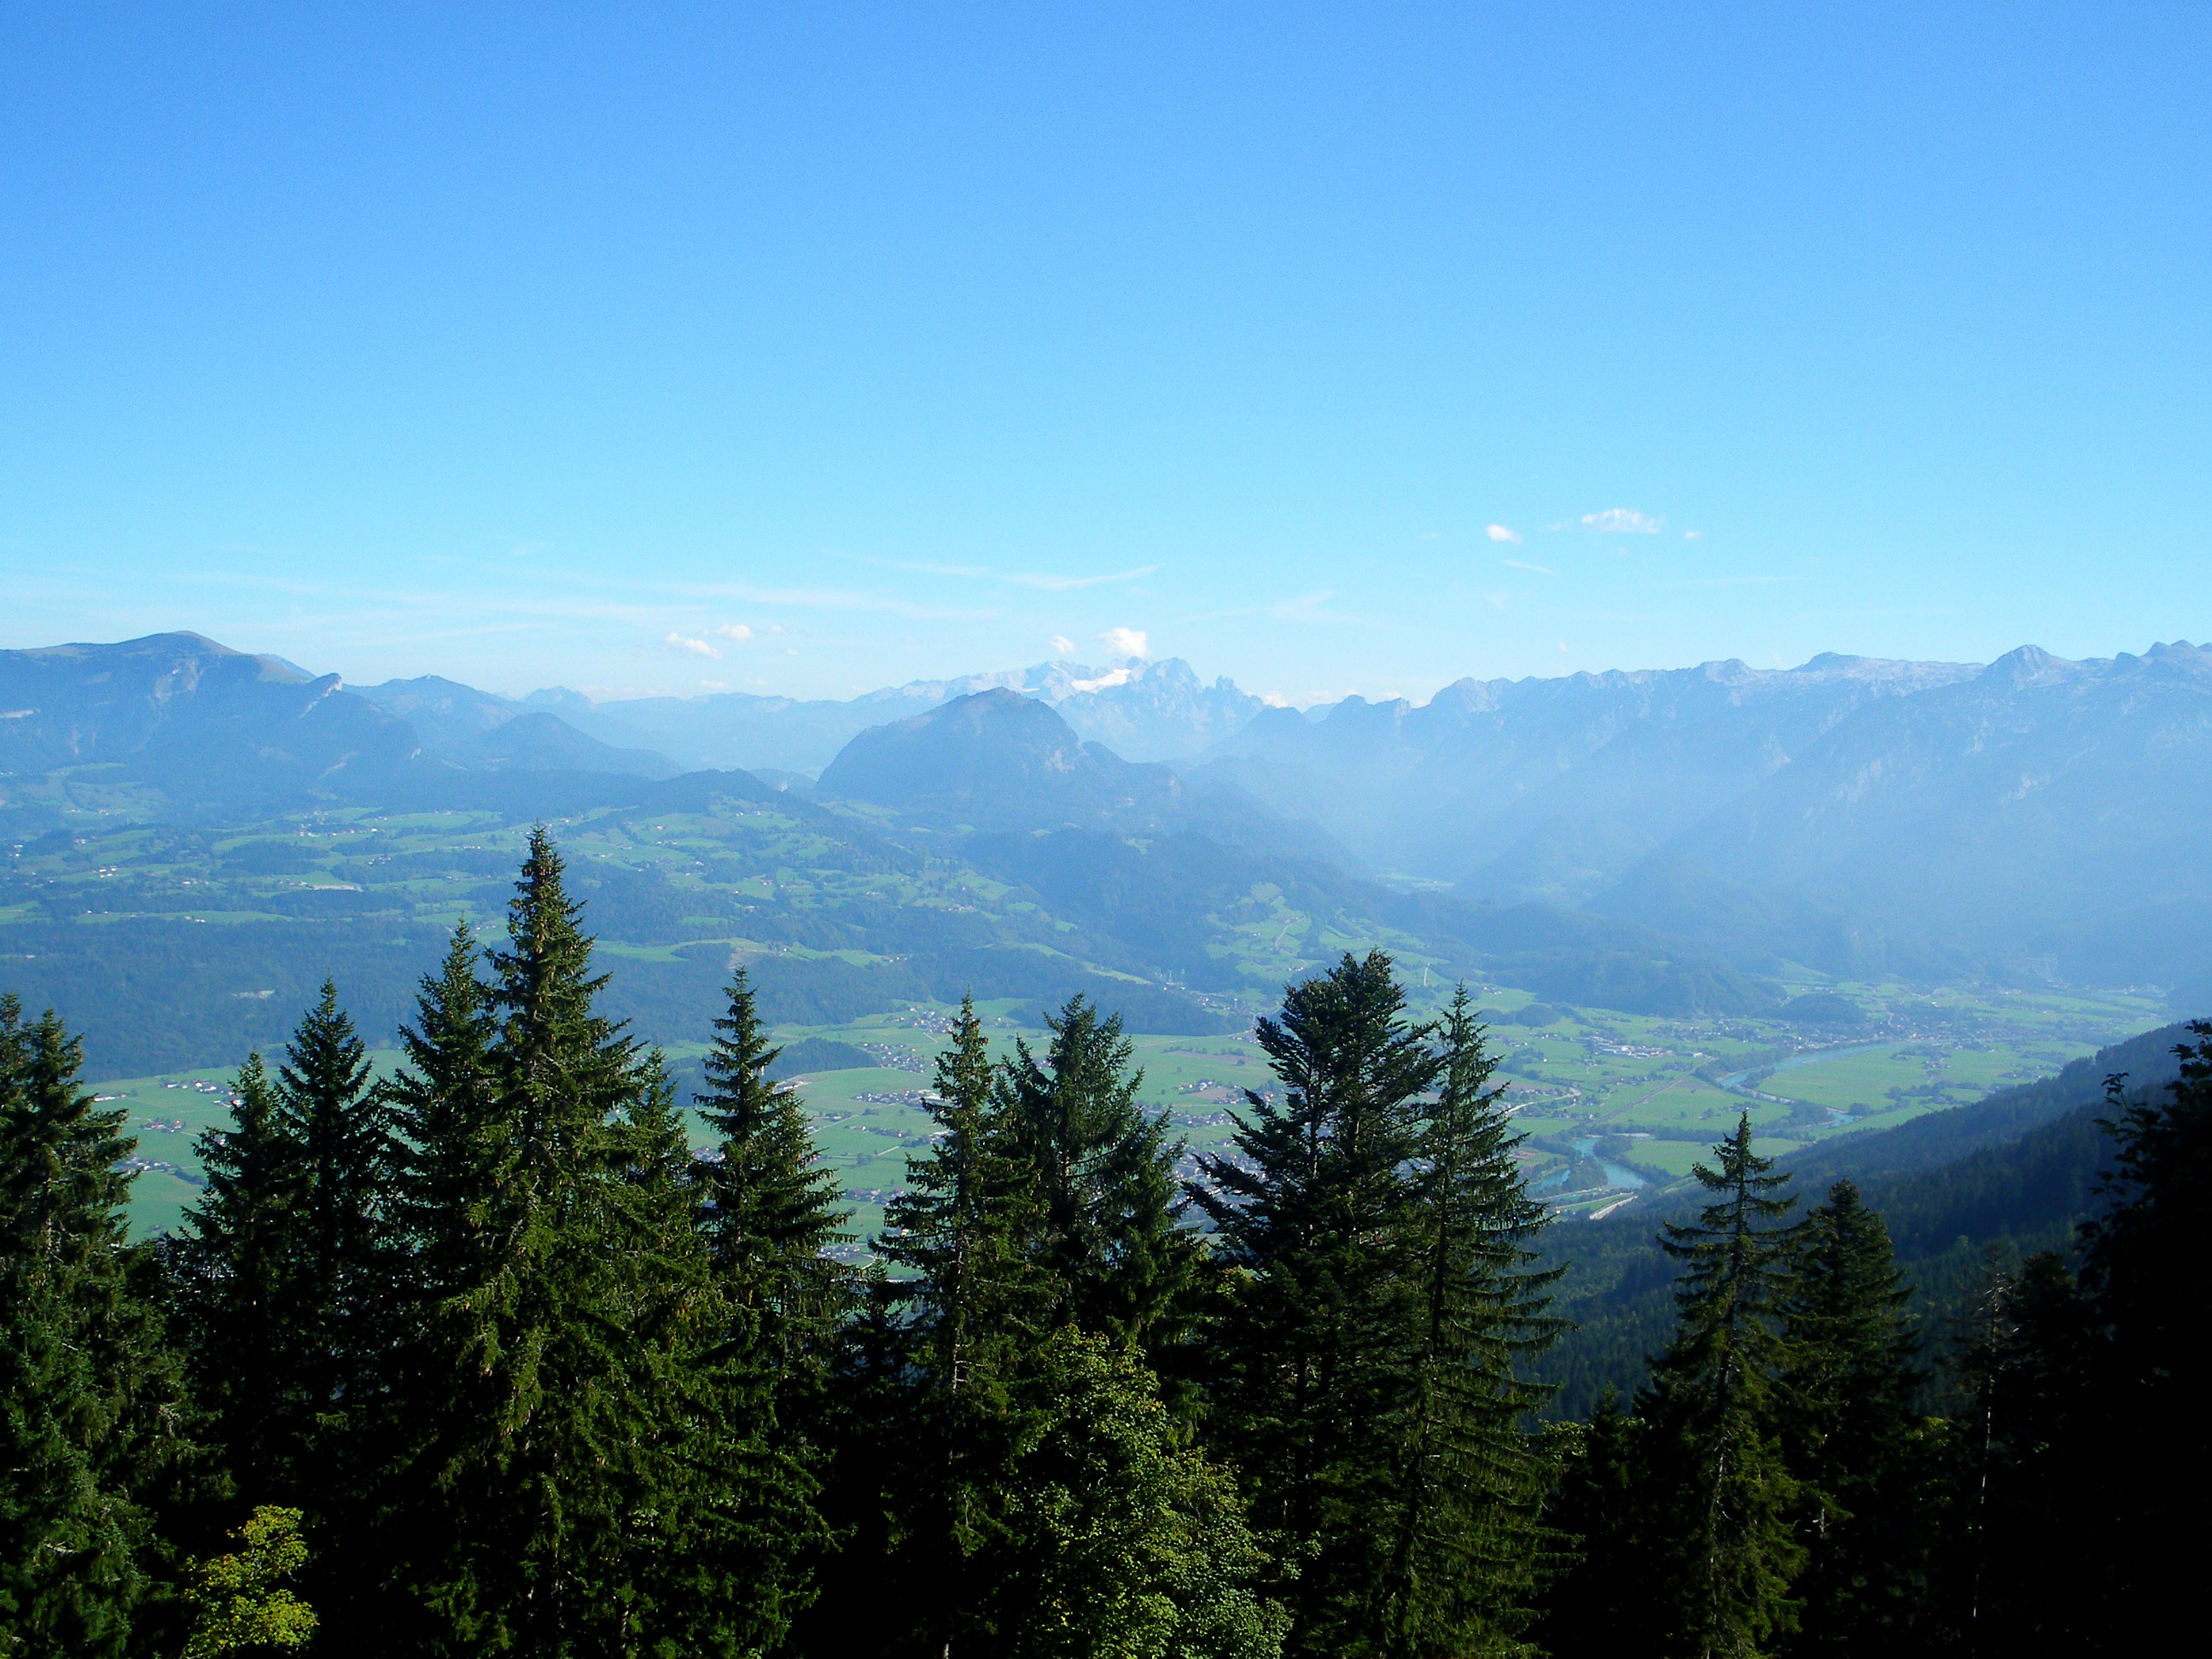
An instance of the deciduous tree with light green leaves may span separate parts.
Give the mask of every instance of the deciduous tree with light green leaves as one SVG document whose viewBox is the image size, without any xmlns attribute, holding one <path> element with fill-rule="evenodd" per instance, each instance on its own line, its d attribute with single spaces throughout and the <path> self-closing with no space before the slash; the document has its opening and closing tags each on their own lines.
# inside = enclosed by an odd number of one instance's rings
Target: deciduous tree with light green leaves
<svg viewBox="0 0 2212 1659">
<path fill-rule="evenodd" d="M 234 1536 L 241 1548 L 229 1554 L 189 1565 L 185 1596 L 193 1613 L 191 1631 L 184 1659 L 216 1659 L 216 1656 L 264 1649 L 291 1650 L 303 1646 L 314 1634 L 319 1622 L 314 1610 L 282 1582 L 305 1566 L 310 1554 L 300 1534 L 301 1511 L 279 1506 L 258 1507 Z"/>
</svg>

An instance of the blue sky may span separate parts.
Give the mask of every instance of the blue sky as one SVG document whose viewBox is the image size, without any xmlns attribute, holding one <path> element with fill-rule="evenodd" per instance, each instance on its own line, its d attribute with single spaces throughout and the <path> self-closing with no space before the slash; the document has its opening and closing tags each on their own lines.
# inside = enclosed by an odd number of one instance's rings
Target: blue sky
<svg viewBox="0 0 2212 1659">
<path fill-rule="evenodd" d="M 0 36 L 0 646 L 191 629 L 360 680 L 433 671 L 510 692 L 562 682 L 605 695 L 722 687 L 816 695 L 1134 645 L 1288 698 L 1426 694 L 1453 678 L 1852 653 L 1983 659 L 2027 641 L 2084 656 L 2212 634 L 2209 10 L 2197 7 L 1158 7 L 8 8 Z"/>
</svg>

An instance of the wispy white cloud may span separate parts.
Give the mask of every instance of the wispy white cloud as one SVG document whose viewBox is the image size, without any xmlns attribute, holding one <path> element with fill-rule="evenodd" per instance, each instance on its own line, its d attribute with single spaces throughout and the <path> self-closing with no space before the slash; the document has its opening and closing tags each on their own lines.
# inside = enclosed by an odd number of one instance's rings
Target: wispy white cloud
<svg viewBox="0 0 2212 1659">
<path fill-rule="evenodd" d="M 1523 538 L 1520 533 L 1502 524 L 1493 523 L 1487 526 L 1485 532 L 1489 540 L 1494 543 L 1520 544 Z"/>
<path fill-rule="evenodd" d="M 664 647 L 674 655 L 719 659 L 721 654 L 720 649 L 703 638 L 671 632 L 663 641 Z"/>
<path fill-rule="evenodd" d="M 1509 558 L 1499 561 L 1503 564 L 1510 568 L 1549 575 L 1556 575 L 1557 572 L 1551 568 L 1534 563 Z"/>
<path fill-rule="evenodd" d="M 1582 516 L 1574 527 L 1589 533 L 1605 534 L 1655 534 L 1663 527 L 1663 517 L 1647 515 L 1638 510 L 1621 507 L 1614 507 Z"/>
<path fill-rule="evenodd" d="M 1153 574 L 1161 567 L 1155 563 L 1121 571 L 1092 574 L 1072 574 L 1048 572 L 1006 572 L 982 566 L 889 559 L 831 550 L 832 556 L 878 568 L 939 577 L 980 581 L 996 581 L 1016 586 L 1048 592 L 1064 592 L 1127 581 Z"/>
<path fill-rule="evenodd" d="M 750 626 L 744 623 L 724 623 L 712 630 L 714 635 L 738 643 L 748 641 L 754 637 L 754 631 Z"/>
<path fill-rule="evenodd" d="M 1063 592 L 1135 580 L 1156 572 L 1160 567 L 1156 563 L 1121 572 L 1086 576 L 1073 576 L 1042 573 L 1006 573 L 999 579 L 1012 585 L 1050 592 Z"/>
<path fill-rule="evenodd" d="M 1561 653 L 1566 653 L 1570 651 L 1567 642 L 1563 639 L 1557 641 L 1557 649 Z"/>
<path fill-rule="evenodd" d="M 1065 658 L 1072 655 L 1074 649 L 1074 641 L 1063 635 L 1055 635 L 1046 642 L 1056 658 Z"/>
<path fill-rule="evenodd" d="M 1686 540 L 1695 540 L 1702 538 L 1704 533 L 1701 530 L 1692 529 L 1683 532 L 1683 538 Z"/>
<path fill-rule="evenodd" d="M 1503 591 L 1495 591 L 1486 595 L 1486 599 L 1492 608 L 1503 611 L 1510 607 L 1510 594 Z"/>
<path fill-rule="evenodd" d="M 1148 636 L 1146 631 L 1116 626 L 1098 636 L 1113 653 L 1122 656 L 1149 659 Z"/>
<path fill-rule="evenodd" d="M 760 587 L 742 584 L 669 584 L 661 585 L 661 591 L 695 598 L 731 600 L 745 605 L 843 612 L 885 614 L 921 621 L 990 618 L 1002 614 L 994 608 L 958 607 L 908 602 L 878 592 L 847 589 Z"/>
<path fill-rule="evenodd" d="M 834 550 L 823 550 L 834 557 L 878 568 L 927 575 L 969 580 L 980 580 L 993 574 L 987 568 L 928 562 L 889 559 Z"/>
</svg>

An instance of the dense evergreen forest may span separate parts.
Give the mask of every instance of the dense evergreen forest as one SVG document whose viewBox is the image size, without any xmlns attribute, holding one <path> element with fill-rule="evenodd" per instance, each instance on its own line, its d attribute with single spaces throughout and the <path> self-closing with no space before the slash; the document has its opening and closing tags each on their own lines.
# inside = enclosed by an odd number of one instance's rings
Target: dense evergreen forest
<svg viewBox="0 0 2212 1659">
<path fill-rule="evenodd" d="M 2092 1221 L 2054 1251 L 1989 1258 L 1955 1321 L 1917 1318 L 1882 1214 L 1848 1179 L 1798 1194 L 1738 1127 L 1697 1170 L 1705 1203 L 1664 1227 L 1674 1314 L 1641 1388 L 1554 1422 L 1561 1280 L 1469 1000 L 1417 1024 L 1380 951 L 1293 985 L 1256 1033 L 1275 1084 L 1247 1095 L 1234 1147 L 1184 1187 L 1163 1122 L 1143 1109 L 1120 1019 L 1077 995 L 1051 1019 L 1049 1041 L 993 1062 L 971 1005 L 936 1063 L 933 1138 L 863 1269 L 840 1265 L 844 1217 L 743 973 L 729 986 L 697 1107 L 717 1141 L 701 1157 L 664 1060 L 605 1012 L 579 907 L 545 834 L 534 836 L 499 941 L 457 928 L 404 1032 L 405 1066 L 381 1085 L 331 985 L 276 1058 L 246 1062 L 228 1127 L 203 1144 L 209 1184 L 179 1235 L 130 1242 L 123 1121 L 81 1086 L 76 1037 L 0 1003 L 0 1654 L 1175 1656 L 1178 1656 L 2138 1652 L 2179 1618 L 2206 1460 L 2204 1198 L 2212 1147 L 2212 1025 L 2197 1025 L 2170 1086 L 2108 1092 L 2112 1169 Z"/>
</svg>

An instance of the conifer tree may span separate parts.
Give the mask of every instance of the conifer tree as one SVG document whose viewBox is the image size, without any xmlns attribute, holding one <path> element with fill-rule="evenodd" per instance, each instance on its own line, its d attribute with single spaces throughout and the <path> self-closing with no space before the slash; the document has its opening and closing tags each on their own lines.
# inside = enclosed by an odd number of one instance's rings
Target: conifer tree
<svg viewBox="0 0 2212 1659">
<path fill-rule="evenodd" d="M 679 1612 L 667 1576 L 680 1561 L 698 1589 L 726 1590 L 713 1540 L 690 1530 L 726 1473 L 693 1457 L 702 1442 L 684 1375 L 697 1273 L 684 1256 L 696 1235 L 669 1144 L 673 1109 L 656 1062 L 594 1006 L 602 986 L 549 835 L 535 830 L 483 1005 L 460 937 L 439 981 L 427 987 L 399 1095 L 403 1124 L 442 1124 L 452 1144 L 416 1148 L 410 1172 L 411 1220 L 426 1224 L 420 1196 L 442 1183 L 465 1200 L 443 1231 L 416 1241 L 429 1262 L 438 1322 L 405 1373 L 425 1428 L 400 1480 L 430 1511 L 404 1532 L 393 1573 L 398 1594 L 423 1614 L 422 1644 L 443 1652 L 507 1650 L 548 1656 L 685 1646 L 699 1636 L 700 1595 Z"/>
<path fill-rule="evenodd" d="M 52 1012 L 27 1026 L 14 997 L 0 998 L 0 1635 L 15 1652 L 103 1656 L 124 1653 L 133 1635 L 133 1613 L 147 1589 L 151 1501 L 189 1453 L 179 1433 L 185 1417 L 180 1376 L 152 1296 L 155 1267 L 146 1247 L 128 1243 L 126 1207 L 132 1173 L 119 1167 L 136 1150 L 120 1111 L 100 1111 L 76 1081 L 82 1049 Z"/>
<path fill-rule="evenodd" d="M 704 1065 L 709 1089 L 696 1099 L 700 1114 L 720 1137 L 717 1160 L 702 1165 L 700 1176 L 707 1201 L 703 1221 L 717 1285 L 742 1328 L 732 1334 L 772 1382 L 778 1417 L 787 1431 L 797 1434 L 817 1411 L 838 1328 L 853 1300 L 850 1274 L 825 1252 L 849 1238 L 833 1173 L 819 1161 L 802 1103 L 795 1091 L 772 1083 L 766 1074 L 781 1051 L 769 1043 L 744 969 L 737 972 Z"/>
<path fill-rule="evenodd" d="M 653 1431 L 632 1449 L 623 1509 L 638 1548 L 623 1633 L 673 1652 L 754 1654 L 774 1650 L 811 1594 L 804 1559 L 829 1542 L 812 1503 L 817 1483 L 780 1435 L 775 1407 L 775 1354 L 748 1346 L 732 1353 L 732 1312 L 703 1243 L 705 1195 L 672 1086 L 658 1054 L 650 1056 L 641 1092 L 617 1125 L 625 1177 L 615 1193 L 627 1246 L 620 1257 L 622 1316 L 630 1336 L 628 1411 Z"/>
<path fill-rule="evenodd" d="M 1911 1407 L 1917 1340 L 1905 1316 L 1910 1292 L 1895 1265 L 1883 1219 L 1863 1203 L 1854 1183 L 1843 1180 L 1800 1228 L 1790 1285 L 1781 1307 L 1784 1352 L 1777 1404 L 1784 1455 L 1801 1486 L 1799 1537 L 1807 1549 L 1804 1568 L 1793 1588 L 1803 1607 L 1791 1652 L 1856 1655 L 1903 1639 L 1917 1626 L 1925 1607 L 1925 1540 L 1917 1511 L 1923 1453 Z"/>
<path fill-rule="evenodd" d="M 1538 1516 L 1552 1471 L 1522 1421 L 1551 1392 L 1525 1379 L 1525 1368 L 1553 1340 L 1562 1322 L 1547 1316 L 1546 1288 L 1563 1270 L 1536 1271 L 1533 1241 L 1546 1213 L 1528 1195 L 1512 1154 L 1522 1138 L 1510 1133 L 1490 1083 L 1495 1067 L 1462 984 L 1441 1025 L 1443 1073 L 1415 1146 L 1416 1181 L 1408 1213 L 1407 1263 L 1419 1303 L 1407 1366 L 1409 1386 L 1394 1462 L 1389 1566 L 1376 1586 L 1373 1644 L 1394 1656 L 1521 1652 L 1549 1540 Z"/>
<path fill-rule="evenodd" d="M 1202 1159 L 1207 1185 L 1192 1195 L 1215 1224 L 1224 1283 L 1208 1346 L 1217 1363 L 1209 1381 L 1216 1437 L 1252 1492 L 1255 1522 L 1280 1539 L 1297 1565 L 1290 1651 L 1331 1655 L 1352 1650 L 1372 1626 L 1374 1589 L 1387 1571 L 1395 1501 L 1395 1430 L 1406 1407 L 1405 1360 L 1420 1309 L 1409 1251 L 1418 1096 L 1433 1079 L 1438 1062 L 1406 1018 L 1389 958 L 1378 950 L 1288 989 L 1279 1018 L 1261 1020 L 1255 1033 L 1285 1091 L 1281 1102 L 1250 1090 L 1234 1141 L 1240 1157 Z"/>
<path fill-rule="evenodd" d="M 994 1541 L 1001 1529 L 1005 1472 L 1021 1433 L 1017 1382 L 1024 1353 L 1042 1332 L 1048 1288 L 1025 1259 L 1024 1246 L 1033 1231 L 1035 1179 L 996 1097 L 987 1041 L 971 997 L 964 999 L 948 1046 L 937 1059 L 933 1114 L 941 1128 L 928 1155 L 909 1160 L 907 1190 L 887 1207 L 880 1254 L 913 1276 L 903 1285 L 883 1285 L 905 1304 L 904 1360 L 914 1383 L 906 1410 L 913 1457 L 895 1503 L 904 1515 L 906 1570 L 927 1603 L 922 1617 L 931 1650 L 962 1651 L 987 1633 L 976 1628 L 980 1583 L 970 1560 Z"/>
<path fill-rule="evenodd" d="M 474 1480 L 485 1425 L 499 1419 L 508 1381 L 477 1300 L 501 1263 L 502 1190 L 511 1176 L 514 1149 L 491 1057 L 497 1030 L 479 946 L 466 921 L 456 925 L 439 971 L 420 981 L 416 1020 L 399 1032 L 404 1065 L 385 1086 L 400 1160 L 395 1188 L 394 1230 L 400 1244 L 402 1322 L 392 1357 L 393 1418 L 401 1433 L 380 1510 L 389 1592 L 382 1634 L 394 1650 L 434 1652 L 478 1627 L 467 1570 L 469 1529 L 477 1522 Z M 347 1632 L 325 1629 L 325 1640 L 343 1647 Z"/>
<path fill-rule="evenodd" d="M 302 1507 L 313 1529 L 360 1505 L 374 1457 L 377 1403 L 385 1378 L 392 1264 L 385 1231 L 391 1172 L 385 1106 L 371 1084 L 365 1048 L 326 981 L 319 1004 L 301 1019 L 274 1079 L 254 1055 L 235 1081 L 232 1127 L 201 1141 L 209 1186 L 186 1217 L 187 1235 L 177 1251 L 192 1340 L 194 1375 L 203 1399 L 213 1409 L 246 1507 L 276 1503 Z"/>
<path fill-rule="evenodd" d="M 230 1127 L 203 1133 L 195 1146 L 205 1176 L 201 1197 L 185 1212 L 184 1228 L 173 1253 L 191 1376 L 215 1446 L 244 1508 L 295 1489 L 293 1431 L 301 1413 L 282 1357 L 291 1350 L 290 1260 L 302 1177 L 297 1146 L 285 1133 L 270 1082 L 259 1054 L 252 1054 L 232 1083 Z"/>
<path fill-rule="evenodd" d="M 2204 1406 L 2212 1382 L 2203 1310 L 2212 1265 L 2206 1220 L 2207 1194 L 2212 1193 L 2212 1023 L 2196 1021 L 2189 1028 L 2195 1041 L 2175 1048 L 2180 1073 L 2158 1100 L 2127 1097 L 2122 1079 L 2113 1079 L 2105 1128 L 2114 1142 L 2113 1168 L 2105 1187 L 2110 1209 L 2082 1229 L 2081 1284 L 2098 1332 L 2093 1383 L 2100 1413 L 2122 1424 L 2157 1456 L 2103 1458 L 2095 1487 L 2095 1583 L 2087 1599 L 2106 1614 L 2113 1650 L 2142 1652 L 2194 1613 L 2195 1538 L 2203 1529 L 2198 1494 L 2212 1477 L 2212 1431 Z"/>
<path fill-rule="evenodd" d="M 2012 1268 L 1993 1256 L 1959 1362 L 1972 1399 L 1950 1483 L 1950 1523 L 1942 1529 L 1937 1564 L 1942 1612 L 1937 1632 L 1970 1653 L 2099 1651 L 2112 1626 L 2095 1574 L 2099 1542 L 2084 1529 L 2085 1516 L 2101 1526 L 2096 1499 L 2110 1449 L 2094 1378 L 2097 1335 L 2092 1310 L 2063 1261 L 2053 1252 L 2039 1252 Z"/>
<path fill-rule="evenodd" d="M 374 1451 L 389 1322 L 392 1270 L 387 1213 L 393 1172 L 385 1097 L 374 1088 L 366 1046 L 337 1003 L 335 984 L 325 980 L 318 1004 L 300 1020 L 272 1089 L 282 1135 L 291 1149 L 295 1182 L 291 1204 L 283 1212 L 287 1236 L 282 1299 L 290 1392 L 299 1413 L 293 1425 L 293 1482 L 279 1497 L 314 1512 L 361 1498 Z"/>
<path fill-rule="evenodd" d="M 1754 1654 L 1795 1627 L 1790 1585 L 1803 1560 L 1790 1524 L 1798 1492 L 1778 1441 L 1776 1389 L 1785 1353 L 1778 1323 L 1782 1301 L 1789 1285 L 1793 1235 L 1778 1224 L 1796 1200 L 1769 1195 L 1788 1181 L 1753 1152 L 1747 1113 L 1732 1137 L 1716 1146 L 1717 1169 L 1698 1163 L 1692 1172 L 1715 1198 L 1693 1224 L 1667 1224 L 1662 1246 L 1685 1267 L 1676 1291 L 1677 1330 L 1638 1401 L 1638 1415 L 1647 1419 L 1657 1516 L 1654 1535 L 1669 1553 L 1671 1651 L 1711 1656 Z"/>
<path fill-rule="evenodd" d="M 1042 1064 L 1023 1040 L 1001 1073 L 1002 1109 L 1036 1182 L 1036 1234 L 1029 1253 L 1050 1285 L 1048 1319 L 1131 1346 L 1156 1367 L 1181 1334 L 1194 1282 L 1197 1249 L 1194 1236 L 1180 1224 L 1184 1203 L 1172 1170 L 1183 1146 L 1167 1140 L 1162 1123 L 1137 1104 L 1143 1073 L 1130 1067 L 1133 1050 L 1118 1014 L 1101 1018 L 1096 1006 L 1079 993 L 1045 1020 L 1051 1036 Z"/>
<path fill-rule="evenodd" d="M 1660 1652 L 1659 1605 L 1662 1600 L 1643 1439 L 1646 1424 L 1620 1411 L 1616 1393 L 1608 1387 L 1585 1424 L 1566 1424 L 1559 1427 L 1560 1477 L 1545 1519 L 1559 1534 L 1565 1568 L 1545 1585 L 1543 1615 L 1534 1633 L 1543 1651 L 1558 1659 L 1604 1659 L 1607 1656 Z"/>
<path fill-rule="evenodd" d="M 393 1231 L 402 1245 L 405 1304 L 403 1355 L 432 1366 L 442 1388 L 462 1365 L 447 1331 L 457 1329 L 458 1300 L 488 1277 L 492 1265 L 491 1210 L 509 1150 L 489 1057 L 496 1032 L 487 987 L 479 976 L 483 956 L 468 923 L 457 924 L 439 971 L 420 981 L 416 1022 L 399 1032 L 405 1066 L 384 1086 L 399 1163 L 393 1198 Z M 416 1406 L 423 1406 L 427 1379 L 417 1379 Z"/>
</svg>

